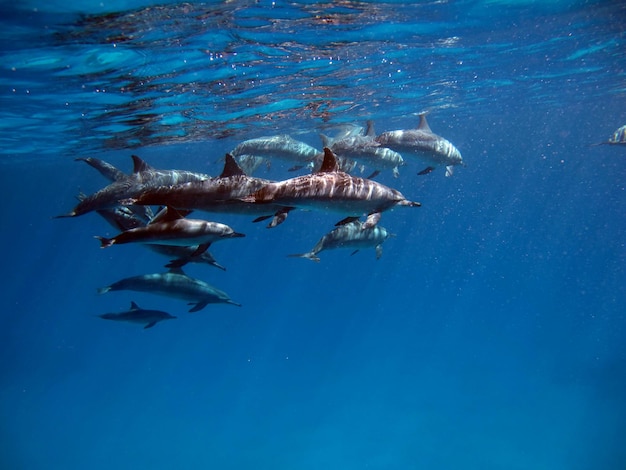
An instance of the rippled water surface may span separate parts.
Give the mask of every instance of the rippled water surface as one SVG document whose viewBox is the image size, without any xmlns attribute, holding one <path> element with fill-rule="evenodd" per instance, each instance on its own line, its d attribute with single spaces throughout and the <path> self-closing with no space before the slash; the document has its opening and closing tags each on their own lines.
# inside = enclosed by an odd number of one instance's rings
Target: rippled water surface
<svg viewBox="0 0 626 470">
<path fill-rule="evenodd" d="M 227 469 L 525 469 L 574 470 L 626 468 L 623 437 L 626 431 L 626 146 L 602 145 L 626 120 L 626 4 L 622 1 L 536 2 L 529 1 L 335 2 L 249 2 L 53 1 L 0 2 L 0 171 L 4 275 L 0 299 L 0 469 L 212 468 Z M 286 256 L 307 251 L 344 216 L 324 211 L 293 211 L 282 225 L 270 230 L 250 216 L 194 211 L 193 216 L 227 223 L 246 237 L 216 243 L 209 249 L 226 271 L 206 265 L 186 265 L 185 273 L 219 287 L 241 306 L 213 305 L 191 315 L 183 300 L 127 291 L 98 295 L 96 290 L 127 276 L 164 272 L 167 259 L 139 246 L 114 246 L 103 251 L 94 237 L 118 233 L 94 212 L 70 219 L 52 218 L 72 210 L 79 195 L 92 194 L 109 183 L 77 158 L 101 158 L 129 174 L 134 153 L 156 168 L 221 174 L 225 155 L 246 139 L 287 134 L 321 151 L 321 135 L 336 136 L 372 121 L 376 133 L 417 127 L 420 112 L 427 112 L 431 130 L 459 148 L 465 162 L 446 178 L 442 167 L 422 176 L 426 163 L 407 156 L 397 178 L 386 168 L 375 178 L 423 206 L 385 211 L 379 223 L 392 233 L 379 260 L 373 249 L 323 251 L 318 263 Z M 127 310 L 131 302 L 178 316 L 144 331 L 141 325 L 100 320 L 96 315 Z M 254 175 L 276 181 L 307 173 L 307 169 L 275 157 L 259 167 Z M 355 167 L 354 174 L 365 178 L 375 167 Z"/>
</svg>

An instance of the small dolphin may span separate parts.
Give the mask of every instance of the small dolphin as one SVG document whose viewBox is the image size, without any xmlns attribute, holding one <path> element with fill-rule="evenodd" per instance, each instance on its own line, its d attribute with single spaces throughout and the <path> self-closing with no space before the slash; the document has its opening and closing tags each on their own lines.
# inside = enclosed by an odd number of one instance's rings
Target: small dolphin
<svg viewBox="0 0 626 470">
<path fill-rule="evenodd" d="M 166 215 L 161 215 L 158 221 L 149 223 L 148 225 L 127 230 L 112 238 L 95 237 L 101 241 L 101 247 L 105 248 L 114 244 L 141 243 L 181 246 L 199 245 L 193 256 L 199 255 L 208 249 L 211 243 L 228 238 L 244 237 L 246 235 L 235 232 L 229 225 L 197 219 L 185 219 L 176 209 L 168 208 Z"/>
<path fill-rule="evenodd" d="M 405 164 L 401 154 L 383 146 L 375 140 L 375 134 L 372 121 L 367 121 L 367 129 L 365 134 L 355 134 L 353 133 L 331 139 L 322 134 L 320 136 L 324 146 L 330 148 L 335 155 L 354 160 L 370 166 L 376 170 L 383 169 L 392 169 L 394 178 L 399 176 L 399 167 Z"/>
<path fill-rule="evenodd" d="M 111 208 L 119 205 L 119 201 L 134 197 L 147 189 L 167 185 L 171 185 L 193 181 L 203 181 L 209 178 L 208 175 L 181 170 L 158 170 L 153 168 L 137 156 L 133 155 L 134 168 L 133 173 L 125 178 L 115 181 L 93 194 L 82 199 L 70 213 L 55 217 L 57 218 L 78 216 L 96 210 Z"/>
<path fill-rule="evenodd" d="M 593 145 L 597 146 L 598 145 L 626 145 L 626 124 L 617 129 L 613 134 L 607 141 L 598 143 Z"/>
<path fill-rule="evenodd" d="M 225 303 L 240 306 L 240 304 L 235 302 L 223 291 L 203 281 L 187 276 L 181 268 L 175 267 L 166 272 L 142 275 L 122 279 L 106 287 L 98 289 L 98 293 L 103 294 L 112 291 L 127 290 L 150 293 L 189 301 L 189 305 L 194 305 L 188 312 L 197 312 L 212 303 Z"/>
<path fill-rule="evenodd" d="M 375 181 L 354 176 L 338 171 L 335 156 L 327 146 L 324 150 L 324 162 L 318 172 L 268 184 L 243 200 L 259 204 L 271 203 L 286 206 L 338 212 L 349 216 L 339 223 L 367 214 L 368 218 L 364 227 L 371 227 L 377 224 L 382 212 L 397 206 L 419 207 L 420 203 L 407 200 L 400 192 Z"/>
<path fill-rule="evenodd" d="M 377 136 L 375 140 L 383 146 L 400 153 L 403 157 L 412 156 L 425 161 L 430 165 L 423 170 L 418 174 L 426 174 L 431 172 L 435 168 L 432 166 L 444 165 L 446 168 L 446 176 L 451 176 L 453 173 L 453 166 L 463 164 L 462 156 L 458 149 L 450 142 L 442 137 L 432 132 L 426 119 L 426 112 L 419 115 L 420 120 L 417 128 L 408 130 L 398 130 L 385 132 Z"/>
<path fill-rule="evenodd" d="M 382 243 L 388 238 L 393 235 L 384 228 L 378 225 L 373 227 L 364 227 L 363 223 L 359 221 L 355 221 L 339 226 L 322 237 L 310 252 L 301 254 L 287 255 L 290 257 L 297 257 L 306 258 L 316 262 L 321 261 L 317 254 L 325 250 L 341 248 L 357 248 L 352 254 L 355 254 L 359 248 L 375 247 L 376 251 L 376 258 L 379 259 L 382 255 Z"/>
<path fill-rule="evenodd" d="M 127 311 L 119 313 L 108 313 L 97 315 L 101 318 L 109 320 L 122 321 L 133 323 L 145 324 L 144 329 L 151 328 L 161 321 L 178 318 L 162 311 L 141 309 L 136 303 L 131 301 L 130 309 Z"/>
</svg>

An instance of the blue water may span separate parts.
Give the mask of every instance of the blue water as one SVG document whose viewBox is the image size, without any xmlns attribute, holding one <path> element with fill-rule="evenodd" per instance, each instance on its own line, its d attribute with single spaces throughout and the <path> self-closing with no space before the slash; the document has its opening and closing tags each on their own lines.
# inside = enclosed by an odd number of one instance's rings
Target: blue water
<svg viewBox="0 0 626 470">
<path fill-rule="evenodd" d="M 282 3 L 239 1 L 177 4 L 142 1 L 19 1 L 0 4 L 0 115 L 3 275 L 0 317 L 0 469 L 335 469 L 618 470 L 626 467 L 626 147 L 596 145 L 626 123 L 626 2 L 549 2 L 518 1 Z M 338 220 L 335 214 L 297 211 L 272 231 L 244 216 L 203 215 L 229 224 L 247 237 L 218 243 L 210 250 L 227 271 L 201 265 L 186 266 L 186 273 L 220 287 L 243 306 L 213 305 L 193 315 L 181 300 L 130 292 L 96 293 L 97 289 L 124 277 L 162 271 L 166 259 L 139 246 L 124 245 L 101 250 L 93 236 L 116 234 L 95 212 L 73 219 L 52 219 L 74 207 L 78 193 L 91 194 L 108 183 L 76 157 L 96 156 L 130 172 L 133 152 L 158 168 L 179 168 L 219 175 L 223 155 L 247 138 L 285 133 L 320 148 L 319 133 L 334 135 L 345 125 L 373 119 L 378 132 L 415 127 L 420 111 L 429 111 L 430 128 L 458 146 L 467 164 L 445 179 L 442 169 L 417 177 L 423 165 L 411 160 L 396 180 L 388 170 L 377 178 L 423 204 L 421 208 L 385 212 L 380 223 L 394 233 L 378 261 L 373 250 L 322 252 L 320 264 L 285 256 L 306 251 Z M 179 318 L 144 331 L 140 325 L 99 320 L 95 315 L 126 310 L 132 299 L 142 307 L 164 310 Z M 257 174 L 275 180 L 293 176 L 280 161 Z"/>
</svg>

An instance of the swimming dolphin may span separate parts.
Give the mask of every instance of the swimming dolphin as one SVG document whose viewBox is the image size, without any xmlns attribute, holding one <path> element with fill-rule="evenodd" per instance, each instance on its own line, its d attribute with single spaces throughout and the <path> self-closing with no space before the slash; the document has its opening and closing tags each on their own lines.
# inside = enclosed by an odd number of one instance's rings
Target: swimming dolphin
<svg viewBox="0 0 626 470">
<path fill-rule="evenodd" d="M 375 134 L 372 121 L 367 121 L 367 129 L 365 133 L 350 134 L 332 139 L 322 134 L 320 136 L 324 146 L 330 148 L 335 155 L 357 161 L 370 166 L 376 170 L 385 169 L 392 169 L 394 177 L 399 177 L 399 167 L 405 164 L 401 154 L 383 146 L 375 140 Z"/>
<path fill-rule="evenodd" d="M 186 219 L 176 210 L 168 207 L 165 215 L 161 215 L 158 220 L 150 222 L 148 225 L 127 230 L 112 238 L 95 237 L 101 241 L 101 247 L 105 248 L 114 244 L 141 243 L 181 246 L 199 245 L 193 256 L 197 256 L 207 250 L 211 243 L 228 238 L 244 237 L 246 235 L 235 232 L 229 225 L 197 219 Z"/>
<path fill-rule="evenodd" d="M 403 157 L 412 156 L 427 162 L 429 166 L 417 174 L 426 174 L 432 171 L 435 166 L 442 165 L 446 167 L 446 176 L 451 176 L 453 173 L 453 166 L 463 164 L 462 156 L 458 149 L 450 142 L 442 137 L 432 132 L 426 119 L 426 112 L 419 114 L 420 121 L 417 128 L 408 130 L 398 130 L 385 132 L 377 136 L 375 140 L 383 146 L 400 153 Z"/>
<path fill-rule="evenodd" d="M 86 163 L 95 169 L 100 173 L 108 180 L 112 182 L 122 180 L 128 177 L 128 175 L 111 164 L 103 160 L 92 157 L 82 157 L 80 158 L 76 158 L 75 161 L 82 161 Z"/>
<path fill-rule="evenodd" d="M 161 321 L 178 318 L 166 312 L 155 310 L 151 310 L 141 309 L 135 302 L 131 302 L 130 309 L 127 311 L 119 313 L 108 313 L 97 315 L 101 318 L 109 320 L 122 321 L 136 323 L 145 324 L 144 329 L 151 328 Z"/>
<path fill-rule="evenodd" d="M 223 291 L 203 281 L 187 276 L 182 269 L 175 267 L 164 273 L 158 273 L 135 276 L 120 280 L 106 287 L 98 289 L 98 293 L 103 294 L 112 291 L 127 290 L 150 293 L 189 301 L 189 305 L 194 305 L 188 312 L 197 312 L 212 303 L 225 303 L 240 306 L 240 304 L 235 302 Z"/>
<path fill-rule="evenodd" d="M 264 220 L 273 216 L 270 226 L 276 226 L 284 221 L 288 213 L 293 208 L 281 205 L 271 204 L 262 206 L 243 201 L 242 198 L 251 194 L 268 184 L 270 180 L 248 176 L 243 171 L 232 155 L 226 154 L 224 168 L 219 177 L 211 178 L 201 182 L 192 182 L 176 185 L 156 187 L 144 191 L 136 197 L 121 201 L 123 204 L 156 205 L 166 205 L 177 209 L 200 210 L 211 212 L 252 215 L 258 215 L 256 221 Z"/>
<path fill-rule="evenodd" d="M 597 146 L 600 145 L 626 145 L 626 124 L 617 129 L 613 134 L 607 141 L 598 143 L 593 145 Z"/>
<path fill-rule="evenodd" d="M 327 146 L 324 150 L 324 160 L 322 166 L 318 172 L 268 184 L 243 200 L 247 202 L 253 202 L 259 204 L 271 203 L 286 206 L 338 212 L 348 216 L 344 221 L 355 219 L 365 214 L 369 215 L 364 226 L 369 227 L 376 225 L 382 212 L 397 206 L 419 207 L 420 203 L 407 200 L 400 192 L 375 181 L 358 177 L 338 171 L 335 156 Z"/>
<path fill-rule="evenodd" d="M 316 262 L 321 261 L 317 254 L 325 250 L 341 248 L 357 248 L 352 254 L 356 253 L 359 248 L 375 247 L 376 251 L 376 258 L 379 259 L 382 255 L 382 243 L 392 235 L 384 228 L 378 225 L 366 228 L 362 222 L 358 221 L 355 221 L 339 226 L 322 237 L 310 252 L 301 254 L 287 255 L 290 257 L 297 257 L 306 258 Z"/>
<path fill-rule="evenodd" d="M 92 211 L 114 207 L 118 205 L 120 200 L 131 198 L 150 188 L 193 181 L 203 181 L 209 178 L 208 175 L 181 170 L 156 170 L 138 157 L 133 154 L 134 169 L 132 174 L 125 178 L 115 181 L 92 195 L 83 198 L 71 212 L 56 217 L 75 217 Z"/>
<path fill-rule="evenodd" d="M 313 147 L 305 143 L 292 138 L 291 136 L 285 134 L 255 138 L 247 140 L 237 145 L 230 153 L 235 157 L 246 155 L 272 159 L 280 159 L 296 163 L 299 167 L 309 165 L 321 152 Z"/>
</svg>

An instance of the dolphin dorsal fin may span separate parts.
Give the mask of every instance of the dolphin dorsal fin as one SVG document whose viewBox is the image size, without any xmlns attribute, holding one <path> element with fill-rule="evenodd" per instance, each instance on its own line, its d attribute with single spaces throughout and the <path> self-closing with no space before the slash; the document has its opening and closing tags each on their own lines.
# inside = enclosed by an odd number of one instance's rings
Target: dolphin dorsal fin
<svg viewBox="0 0 626 470">
<path fill-rule="evenodd" d="M 426 116 L 429 113 L 424 112 L 419 114 L 420 121 L 419 122 L 418 129 L 421 130 L 432 133 L 432 132 L 427 121 Z"/>
<path fill-rule="evenodd" d="M 331 139 L 327 136 L 324 134 L 320 133 L 319 135 L 322 142 L 323 147 L 330 147 L 331 145 Z"/>
<path fill-rule="evenodd" d="M 220 173 L 220 178 L 223 178 L 233 176 L 245 176 L 245 173 L 239 165 L 231 154 L 227 153 L 225 156 L 225 162 L 223 170 L 221 174 Z"/>
<path fill-rule="evenodd" d="M 182 214 L 176 209 L 170 206 L 166 206 L 164 212 L 158 214 L 158 222 L 168 222 L 184 218 L 183 214 Z"/>
<path fill-rule="evenodd" d="M 138 310 L 141 308 L 133 301 L 131 301 L 130 308 L 130 310 Z"/>
<path fill-rule="evenodd" d="M 324 147 L 324 156 L 322 164 L 318 172 L 334 172 L 338 171 L 338 166 L 336 158 L 332 151 L 328 147 Z"/>
<path fill-rule="evenodd" d="M 136 155 L 132 155 L 131 157 L 133 161 L 134 168 L 133 169 L 133 173 L 135 173 L 154 170 L 152 167 L 139 157 Z"/>
<path fill-rule="evenodd" d="M 376 136 L 374 128 L 374 125 L 372 120 L 367 120 L 366 125 L 366 129 L 365 136 L 370 137 L 374 137 Z"/>
</svg>

